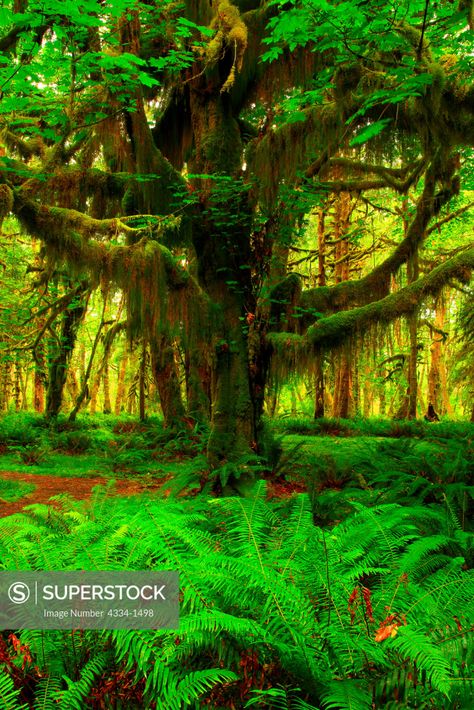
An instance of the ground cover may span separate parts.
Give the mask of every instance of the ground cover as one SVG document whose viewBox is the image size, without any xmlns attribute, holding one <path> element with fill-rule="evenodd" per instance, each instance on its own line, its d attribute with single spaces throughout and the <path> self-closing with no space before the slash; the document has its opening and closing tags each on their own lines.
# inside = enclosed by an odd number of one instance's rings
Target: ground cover
<svg viewBox="0 0 474 710">
<path fill-rule="evenodd" d="M 67 443 L 82 441 L 81 453 L 58 451 L 58 428 L 36 427 L 45 459 L 28 466 L 20 455 L 33 444 L 18 431 L 3 444 L 0 467 L 9 462 L 15 469 L 0 474 L 5 484 L 36 485 L 30 494 L 0 506 L 0 569 L 14 569 L 20 554 L 25 569 L 180 569 L 182 598 L 179 630 L 129 632 L 2 632 L 0 650 L 6 672 L 0 680 L 0 690 L 10 710 L 26 707 L 102 708 L 267 708 L 271 710 L 369 710 L 374 707 L 464 709 L 474 703 L 469 668 L 474 659 L 472 597 L 474 590 L 473 502 L 474 426 L 446 425 L 437 429 L 422 424 L 414 437 L 401 421 L 403 435 L 387 436 L 391 423 L 374 423 L 363 432 L 346 436 L 346 422 L 330 422 L 337 436 L 310 422 L 278 423 L 268 435 L 268 459 L 244 458 L 231 469 L 237 480 L 245 479 L 244 495 L 223 495 L 227 470 L 210 471 L 202 454 L 198 431 L 168 432 L 157 423 L 119 422 L 115 418 L 81 421 L 68 432 Z"/>
</svg>

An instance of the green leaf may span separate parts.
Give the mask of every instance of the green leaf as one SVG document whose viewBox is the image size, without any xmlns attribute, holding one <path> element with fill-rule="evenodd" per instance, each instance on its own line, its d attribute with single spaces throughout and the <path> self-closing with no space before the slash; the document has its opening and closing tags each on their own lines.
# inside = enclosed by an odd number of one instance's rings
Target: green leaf
<svg viewBox="0 0 474 710">
<path fill-rule="evenodd" d="M 366 142 L 372 138 L 380 134 L 384 129 L 391 121 L 393 119 L 381 119 L 371 124 L 370 124 L 361 130 L 350 142 L 351 147 L 362 144 Z"/>
</svg>

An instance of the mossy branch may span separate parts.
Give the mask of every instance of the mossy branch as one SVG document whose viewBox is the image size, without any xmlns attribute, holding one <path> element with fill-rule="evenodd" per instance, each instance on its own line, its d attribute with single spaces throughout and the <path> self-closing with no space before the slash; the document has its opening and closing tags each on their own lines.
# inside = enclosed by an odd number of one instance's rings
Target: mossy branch
<svg viewBox="0 0 474 710">
<path fill-rule="evenodd" d="M 305 336 L 299 336 L 311 346 L 332 346 L 339 345 L 348 338 L 375 323 L 388 323 L 400 317 L 412 314 L 427 297 L 437 295 L 450 280 L 454 278 L 465 284 L 470 281 L 472 269 L 474 269 L 474 246 L 437 267 L 423 277 L 395 293 L 391 294 L 380 300 L 367 305 L 338 313 L 322 319 L 309 328 Z"/>
<path fill-rule="evenodd" d="M 439 178 L 439 166 L 436 160 L 426 169 L 423 191 L 417 202 L 416 212 L 407 230 L 406 236 L 389 256 L 366 276 L 357 280 L 344 281 L 332 287 L 320 287 L 303 292 L 299 306 L 304 309 L 310 309 L 320 312 L 336 311 L 349 301 L 358 305 L 368 304 L 375 299 L 379 299 L 389 294 L 390 280 L 391 276 L 396 274 L 400 267 L 418 250 L 428 232 L 428 226 L 431 219 L 438 214 L 442 207 L 453 196 L 450 188 L 440 193 L 436 193 L 436 185 Z M 457 185 L 454 180 L 453 189 Z"/>
<path fill-rule="evenodd" d="M 445 262 L 423 277 L 406 287 L 380 300 L 367 305 L 338 313 L 321 319 L 308 329 L 307 333 L 303 335 L 287 332 L 271 333 L 267 334 L 267 340 L 278 360 L 282 362 L 286 371 L 302 371 L 314 363 L 314 353 L 326 348 L 337 347 L 355 335 L 363 332 L 372 325 L 378 323 L 388 323 L 400 317 L 410 315 L 418 309 L 421 302 L 429 296 L 436 296 L 453 278 L 465 284 L 469 282 L 474 268 L 474 246 L 468 250 Z"/>
<path fill-rule="evenodd" d="M 149 240 L 150 233 L 148 229 L 137 229 L 129 226 L 119 218 L 101 220 L 92 218 L 76 210 L 40 205 L 16 191 L 13 210 L 21 224 L 29 234 L 41 238 L 53 258 L 67 262 L 73 269 L 91 272 L 97 278 L 106 277 L 122 286 L 126 286 L 130 274 L 125 267 L 133 261 L 141 259 L 152 262 L 158 258 L 165 269 L 169 288 L 182 288 L 190 277 L 184 268 L 179 265 L 173 255 L 166 247 L 154 240 Z M 140 240 L 132 245 L 112 245 L 94 238 L 113 238 L 122 234 Z"/>
</svg>

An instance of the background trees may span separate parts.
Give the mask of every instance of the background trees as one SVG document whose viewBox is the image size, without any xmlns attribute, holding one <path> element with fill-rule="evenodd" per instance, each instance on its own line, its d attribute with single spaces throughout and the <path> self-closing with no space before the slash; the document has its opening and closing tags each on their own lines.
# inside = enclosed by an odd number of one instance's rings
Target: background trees
<svg viewBox="0 0 474 710">
<path fill-rule="evenodd" d="M 208 457 L 215 464 L 262 445 L 262 417 L 266 393 L 271 401 L 281 377 L 295 370 L 316 382 L 317 415 L 330 411 L 339 416 L 373 410 L 368 401 L 378 399 L 377 411 L 414 417 L 419 403 L 420 333 L 431 333 L 430 356 L 421 380 L 441 412 L 450 408 L 442 361 L 447 303 L 456 309 L 458 283 L 467 293 L 474 251 L 466 236 L 472 183 L 473 99 L 470 44 L 472 12 L 450 3 L 315 2 L 131 2 L 86 2 L 6 3 L 2 4 L 2 102 L 1 213 L 16 217 L 9 227 L 42 242 L 31 263 L 36 278 L 23 322 L 34 323 L 33 333 L 13 344 L 7 337 L 4 376 L 10 383 L 13 353 L 32 353 L 35 364 L 37 408 L 41 407 L 41 388 L 46 386 L 46 412 L 55 417 L 68 387 L 73 410 L 95 399 L 101 386 L 104 409 L 124 407 L 124 385 L 128 370 L 139 413 L 145 416 L 146 394 L 152 378 L 167 423 L 211 417 Z M 86 308 L 96 313 L 93 339 L 77 347 L 77 328 L 85 328 Z M 381 382 L 388 379 L 400 386 L 390 403 Z M 117 403 L 109 399 L 112 372 L 117 376 Z M 66 378 L 72 356 L 81 374 Z M 124 347 L 125 329 L 135 346 L 130 356 Z M 464 234 L 447 242 L 454 226 Z M 371 390 L 367 398 L 361 393 L 369 377 Z"/>
</svg>

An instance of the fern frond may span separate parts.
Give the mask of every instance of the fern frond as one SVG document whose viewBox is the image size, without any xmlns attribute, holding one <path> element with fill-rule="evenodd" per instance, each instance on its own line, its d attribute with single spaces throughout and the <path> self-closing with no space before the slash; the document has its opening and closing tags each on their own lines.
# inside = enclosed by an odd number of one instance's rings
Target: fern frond
<svg viewBox="0 0 474 710">
<path fill-rule="evenodd" d="M 34 710 L 57 710 L 58 706 L 58 701 L 61 696 L 63 686 L 60 678 L 49 675 L 44 678 L 41 678 L 38 682 L 35 689 Z"/>
<path fill-rule="evenodd" d="M 11 676 L 3 672 L 0 675 L 0 710 L 27 710 L 28 706 L 27 704 L 19 704 L 18 698 L 22 689 L 15 689 Z"/>
<path fill-rule="evenodd" d="M 451 678 L 450 666 L 449 662 L 443 652 L 420 630 L 408 625 L 400 628 L 398 634 L 391 642 L 394 648 L 403 655 L 415 662 L 420 670 L 425 671 L 432 686 L 437 690 L 446 695 L 449 695 Z"/>
<path fill-rule="evenodd" d="M 369 710 L 373 707 L 372 702 L 372 696 L 366 684 L 360 681 L 344 679 L 331 681 L 322 695 L 323 705 L 324 710 Z"/>
</svg>

